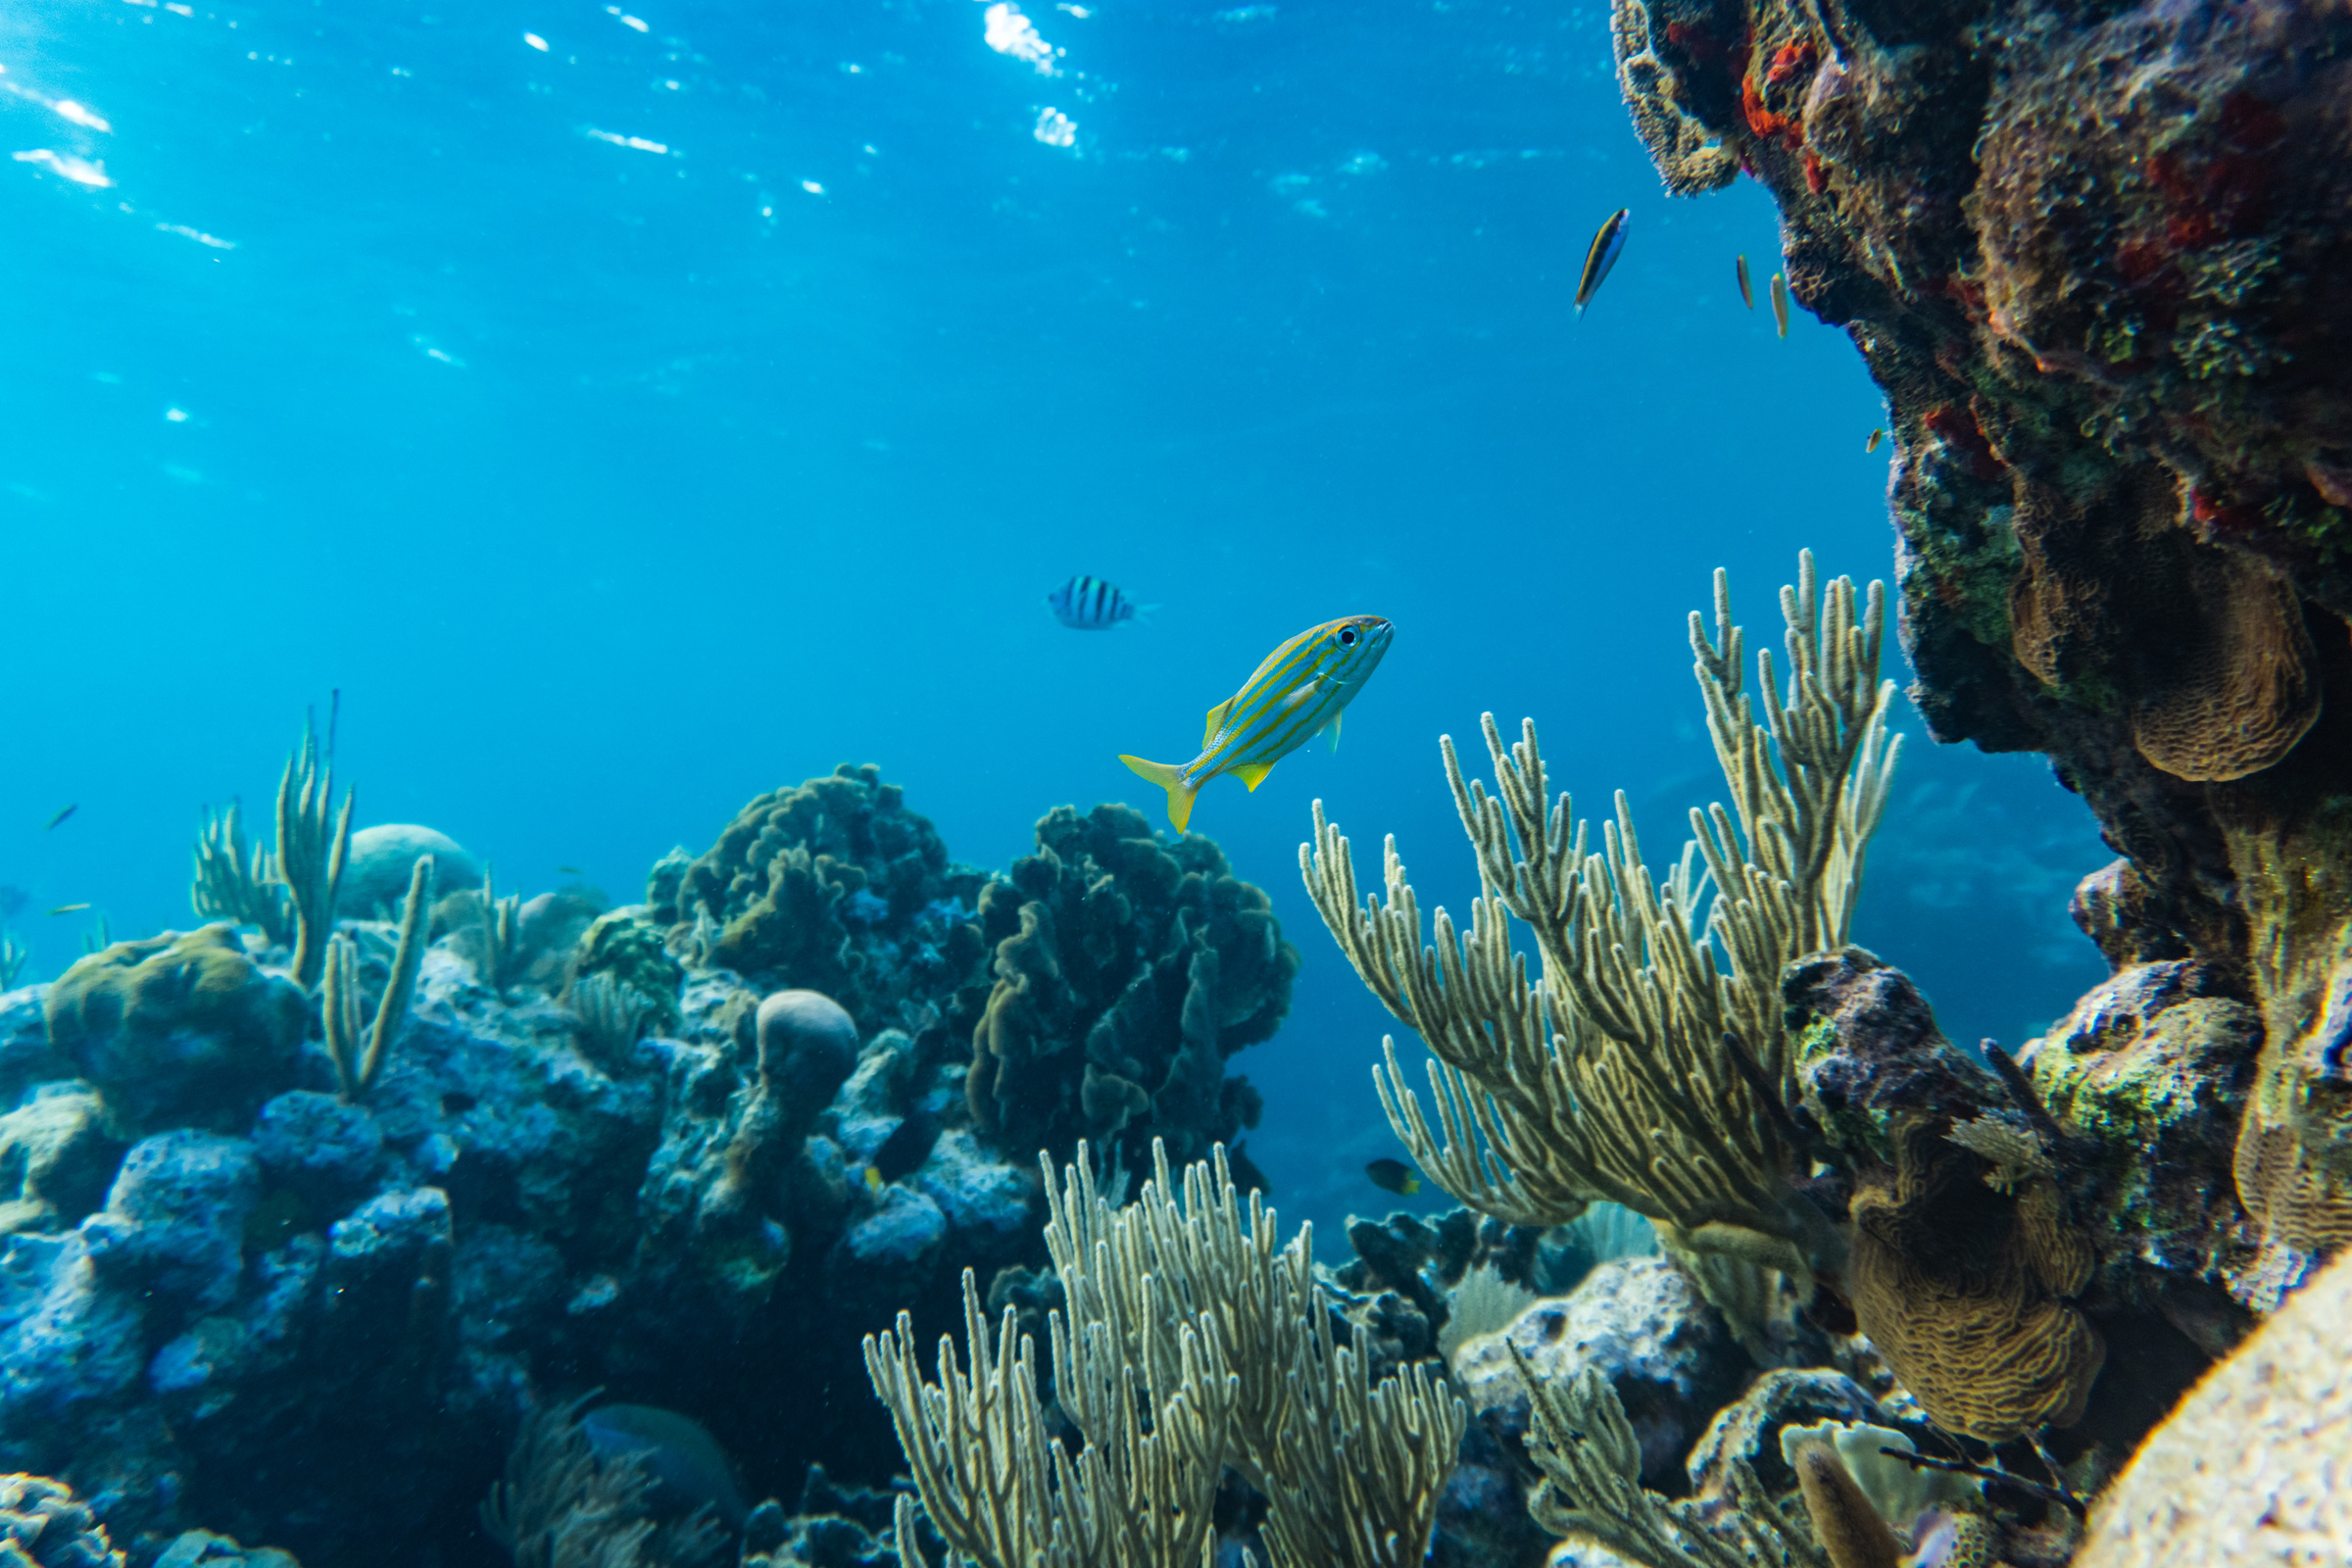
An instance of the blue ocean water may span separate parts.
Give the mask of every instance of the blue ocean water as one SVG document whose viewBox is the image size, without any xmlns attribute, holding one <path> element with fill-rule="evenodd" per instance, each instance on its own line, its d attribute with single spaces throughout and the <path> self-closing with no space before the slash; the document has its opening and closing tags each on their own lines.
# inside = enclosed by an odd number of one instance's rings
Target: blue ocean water
<svg viewBox="0 0 2352 1568">
<path fill-rule="evenodd" d="M 1785 341 L 1734 292 L 1733 256 L 1776 267 L 1775 215 L 1752 182 L 1692 203 L 1664 198 L 1610 78 L 1605 7 L 1414 0 L 988 5 L 966 0 L 754 7 L 706 1 L 231 5 L 23 0 L 0 13 L 0 541 L 5 543 L 8 766 L 0 769 L 0 879 L 30 895 L 10 925 L 42 979 L 76 957 L 100 916 L 116 937 L 188 925 L 187 856 L 205 803 L 265 807 L 305 713 L 341 692 L 338 774 L 359 789 L 359 821 L 426 821 L 494 861 L 503 887 L 540 892 L 571 864 L 622 901 L 672 844 L 699 852 L 754 793 L 870 760 L 973 865 L 1004 867 L 1056 803 L 1159 805 L 1115 756 L 1190 757 L 1201 719 L 1283 636 L 1341 613 L 1378 612 L 1399 629 L 1337 754 L 1302 750 L 1252 794 L 1220 780 L 1193 818 L 1275 903 L 1305 962 L 1284 1032 L 1237 1059 L 1269 1102 L 1250 1148 L 1291 1217 L 1382 1208 L 1359 1167 L 1396 1150 L 1367 1081 L 1387 1020 L 1345 968 L 1298 888 L 1295 853 L 1320 797 L 1374 878 L 1381 834 L 1396 832 L 1426 903 L 1463 909 L 1475 884 L 1438 762 L 1437 736 L 1535 715 L 1558 778 L 1596 815 L 1628 789 L 1655 863 L 1679 849 L 1684 809 L 1719 796 L 1682 623 L 1724 564 L 1754 647 L 1778 642 L 1775 593 L 1808 544 L 1827 572 L 1890 575 L 1884 408 L 1849 343 L 1800 313 Z M 2104 971 L 2063 913 L 2066 891 L 2109 855 L 2039 760 L 1931 747 L 1906 709 L 1908 750 L 1855 936 L 1918 977 L 1955 1039 L 2025 1039 Z M 1082 634 L 1054 623 L 1042 597 L 1075 571 L 1161 607 L 1149 624 Z M 1583 320 L 1569 307 L 1591 232 L 1618 206 L 1632 211 L 1625 256 Z"/>
</svg>

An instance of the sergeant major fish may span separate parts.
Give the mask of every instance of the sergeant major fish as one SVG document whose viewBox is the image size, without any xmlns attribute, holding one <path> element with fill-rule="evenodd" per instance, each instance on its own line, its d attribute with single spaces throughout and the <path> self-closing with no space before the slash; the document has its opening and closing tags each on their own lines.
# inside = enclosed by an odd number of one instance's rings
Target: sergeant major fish
<svg viewBox="0 0 2352 1568">
<path fill-rule="evenodd" d="M 1125 620 L 1136 619 L 1145 612 L 1155 607 L 1138 607 L 1118 587 L 1080 573 L 1047 596 L 1047 604 L 1057 620 L 1066 627 L 1085 630 L 1108 629 Z"/>
<path fill-rule="evenodd" d="M 1119 760 L 1138 774 L 1165 789 L 1170 822 L 1184 832 L 1199 790 L 1221 772 L 1236 775 L 1253 792 L 1273 765 L 1320 730 L 1337 749 L 1343 709 L 1361 689 L 1386 653 L 1393 634 L 1393 623 L 1378 615 L 1354 615 L 1330 621 L 1294 636 L 1271 652 L 1234 697 L 1208 711 L 1201 752 L 1189 762 L 1171 765 L 1122 754 Z"/>
</svg>

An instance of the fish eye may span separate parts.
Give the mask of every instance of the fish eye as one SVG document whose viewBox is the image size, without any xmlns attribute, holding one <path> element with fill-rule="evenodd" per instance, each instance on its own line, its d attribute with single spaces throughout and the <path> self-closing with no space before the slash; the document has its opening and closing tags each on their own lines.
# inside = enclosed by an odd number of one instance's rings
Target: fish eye
<svg viewBox="0 0 2352 1568">
<path fill-rule="evenodd" d="M 1339 635 L 1339 642 L 1344 647 L 1353 646 L 1357 639 L 1357 633 L 1353 627 L 1344 629 Z"/>
</svg>

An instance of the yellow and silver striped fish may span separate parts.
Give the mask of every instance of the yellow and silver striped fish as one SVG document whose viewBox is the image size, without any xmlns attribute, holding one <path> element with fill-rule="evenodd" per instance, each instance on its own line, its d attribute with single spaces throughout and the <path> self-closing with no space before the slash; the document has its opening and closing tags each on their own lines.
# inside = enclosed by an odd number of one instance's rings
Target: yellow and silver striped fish
<svg viewBox="0 0 2352 1568">
<path fill-rule="evenodd" d="M 1166 789 L 1169 819 L 1179 833 L 1185 830 L 1198 791 L 1212 777 L 1230 772 L 1253 791 L 1275 763 L 1320 730 L 1337 749 L 1343 709 L 1362 688 L 1388 649 L 1394 629 L 1390 621 L 1378 615 L 1355 615 L 1329 621 L 1292 637 L 1271 652 L 1234 697 L 1208 711 L 1201 753 L 1186 764 L 1166 764 L 1124 754 L 1119 760 L 1141 776 Z"/>
</svg>

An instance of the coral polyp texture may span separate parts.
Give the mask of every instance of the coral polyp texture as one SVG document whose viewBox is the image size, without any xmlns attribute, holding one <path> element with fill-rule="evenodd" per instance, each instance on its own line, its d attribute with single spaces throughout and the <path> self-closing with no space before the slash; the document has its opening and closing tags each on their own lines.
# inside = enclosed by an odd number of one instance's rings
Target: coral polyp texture
<svg viewBox="0 0 2352 1568">
<path fill-rule="evenodd" d="M 1271 1037 L 1286 1015 L 1300 956 L 1286 940 L 1265 892 L 1234 876 L 1214 842 L 1194 833 L 1163 841 L 1141 813 L 1123 806 L 1099 806 L 1086 815 L 1060 807 L 1036 823 L 1036 852 L 1015 861 L 1006 881 L 989 884 L 980 899 L 981 927 L 994 952 L 994 983 L 975 1030 L 967 1095 L 975 1119 L 1007 1146 L 1068 1151 L 1083 1137 L 1140 1168 L 1155 1136 L 1166 1139 L 1171 1156 L 1192 1160 L 1256 1123 L 1262 1102 L 1246 1078 L 1224 1076 L 1226 1058 Z"/>
<path fill-rule="evenodd" d="M 2342 1049 L 2352 1005 L 2352 312 L 2340 283 L 2352 261 L 2352 12 L 2317 0 L 2034 9 L 1856 0 L 1616 0 L 1620 83 L 1670 190 L 1706 188 L 1692 150 L 1719 145 L 1779 201 L 1788 280 L 1798 303 L 1851 337 L 1889 402 L 1905 643 L 1920 680 L 1912 693 L 1938 739 L 2047 753 L 2129 862 L 2085 908 L 2109 954 L 2198 960 L 2261 1025 L 2231 1180 L 2279 1279 L 2352 1240 L 2352 1086 Z"/>
</svg>

